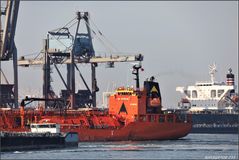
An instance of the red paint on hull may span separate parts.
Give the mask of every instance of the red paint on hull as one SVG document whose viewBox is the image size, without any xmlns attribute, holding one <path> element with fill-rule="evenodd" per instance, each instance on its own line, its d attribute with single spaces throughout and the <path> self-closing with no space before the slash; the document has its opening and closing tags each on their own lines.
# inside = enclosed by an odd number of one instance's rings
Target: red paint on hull
<svg viewBox="0 0 239 160">
<path fill-rule="evenodd" d="M 92 129 L 88 128 L 70 129 L 72 131 L 78 132 L 79 137 L 79 141 L 117 141 L 134 140 L 138 141 L 145 140 L 158 140 L 173 139 L 177 139 L 186 136 L 190 131 L 192 127 L 193 126 L 186 123 L 167 123 L 147 122 L 133 122 L 127 126 L 117 129 Z M 70 130 L 69 129 L 64 129 L 61 131 L 65 132 Z"/>
</svg>

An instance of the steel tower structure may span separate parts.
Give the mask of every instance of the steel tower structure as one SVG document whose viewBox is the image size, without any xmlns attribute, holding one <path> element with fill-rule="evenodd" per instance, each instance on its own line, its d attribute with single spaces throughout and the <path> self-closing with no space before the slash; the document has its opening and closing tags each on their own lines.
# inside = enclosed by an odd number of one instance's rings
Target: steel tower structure
<svg viewBox="0 0 239 160">
<path fill-rule="evenodd" d="M 21 57 L 18 61 L 18 65 L 20 66 L 43 65 L 43 84 L 43 98 L 54 98 L 54 96 L 50 94 L 55 92 L 51 90 L 50 71 L 50 66 L 53 64 L 56 70 L 64 84 L 66 90 L 62 90 L 62 95 L 64 99 L 68 100 L 68 105 L 70 109 L 75 109 L 81 107 L 96 107 L 96 92 L 99 90 L 97 86 L 96 72 L 96 68 L 99 63 L 103 63 L 110 64 L 111 68 L 115 62 L 127 62 L 142 61 L 144 57 L 140 54 L 122 56 L 118 55 L 112 55 L 108 57 L 95 56 L 95 53 L 92 42 L 91 31 L 89 20 L 89 12 L 77 12 L 76 15 L 77 22 L 76 23 L 76 30 L 74 36 L 69 32 L 69 28 L 65 27 L 60 28 L 55 31 L 49 31 L 47 37 L 44 42 L 44 52 L 40 58 L 29 59 L 25 59 L 25 57 Z M 70 50 L 62 52 L 57 49 L 53 50 L 49 48 L 49 36 L 65 37 L 72 38 L 73 44 Z M 82 75 L 77 65 L 79 63 L 85 63 L 91 65 L 91 89 L 87 84 Z M 88 90 L 79 90 L 76 94 L 75 89 L 75 69 L 78 71 L 83 82 L 87 89 Z M 67 72 L 67 80 L 65 81 L 58 68 L 57 69 L 57 64 L 66 64 Z M 81 21 L 85 21 L 87 33 L 81 33 L 79 30 L 79 26 Z M 45 107 L 48 105 L 46 101 Z"/>
<path fill-rule="evenodd" d="M 7 0 L 6 2 L 5 0 L 6 6 L 6 8 L 2 7 L 2 1 L 0 1 L 1 10 L 0 15 L 0 63 L 4 61 L 8 61 L 12 60 L 13 64 L 13 72 L 14 82 L 13 84 L 9 84 L 9 83 L 5 76 L 0 64 L 0 107 L 8 107 L 8 106 L 17 108 L 18 106 L 18 76 L 17 55 L 17 48 L 16 48 L 14 40 L 16 28 L 18 13 L 19 8 L 20 0 Z M 3 76 L 8 84 L 4 84 L 1 80 L 1 76 Z M 5 22 L 3 27 L 2 22 L 3 18 Z"/>
</svg>

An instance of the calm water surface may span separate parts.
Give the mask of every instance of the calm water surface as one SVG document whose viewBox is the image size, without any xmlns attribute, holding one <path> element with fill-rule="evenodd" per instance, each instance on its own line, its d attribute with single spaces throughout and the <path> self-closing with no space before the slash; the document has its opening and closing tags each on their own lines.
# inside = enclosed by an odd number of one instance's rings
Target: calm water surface
<svg viewBox="0 0 239 160">
<path fill-rule="evenodd" d="M 182 139 L 176 140 L 154 141 L 139 141 L 135 142 L 130 141 L 112 142 L 101 142 L 79 143 L 78 148 L 56 149 L 49 150 L 31 151 L 26 151 L 20 152 L 18 151 L 1 153 L 1 159 L 238 159 L 238 135 L 234 134 L 190 134 Z"/>
</svg>

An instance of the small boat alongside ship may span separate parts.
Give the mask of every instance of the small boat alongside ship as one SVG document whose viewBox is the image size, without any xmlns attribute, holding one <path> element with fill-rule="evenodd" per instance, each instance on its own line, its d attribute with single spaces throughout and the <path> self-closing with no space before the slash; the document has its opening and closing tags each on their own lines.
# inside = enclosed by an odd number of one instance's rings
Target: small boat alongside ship
<svg viewBox="0 0 239 160">
<path fill-rule="evenodd" d="M 232 73 L 232 69 L 229 69 L 226 78 L 226 82 L 218 82 L 215 80 L 216 66 L 215 64 L 209 66 L 211 78 L 211 82 L 198 82 L 194 85 L 186 87 L 177 87 L 176 90 L 182 93 L 183 97 L 179 103 L 180 109 L 192 114 L 193 127 L 191 133 L 228 133 L 239 134 L 239 123 L 238 119 L 239 107 L 239 97 L 237 92 L 236 94 L 236 87 L 234 78 L 234 74 Z"/>
<path fill-rule="evenodd" d="M 47 123 L 48 124 L 31 124 L 30 128 L 30 132 L 15 132 L 17 131 L 12 132 L 6 131 L 0 132 L 0 151 L 2 152 L 11 151 L 15 151 L 32 150 L 60 148 L 71 147 L 78 147 L 78 134 L 75 132 L 60 133 L 59 125 L 55 124 L 51 124 Z"/>
</svg>

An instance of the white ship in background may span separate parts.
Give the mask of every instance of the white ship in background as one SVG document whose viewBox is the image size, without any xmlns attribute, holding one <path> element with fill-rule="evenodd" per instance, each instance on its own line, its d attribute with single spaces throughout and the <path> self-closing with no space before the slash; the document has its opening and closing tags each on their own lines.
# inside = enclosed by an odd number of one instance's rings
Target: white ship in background
<svg viewBox="0 0 239 160">
<path fill-rule="evenodd" d="M 234 74 L 232 73 L 232 69 L 229 69 L 226 78 L 226 82 L 218 82 L 215 80 L 216 66 L 215 64 L 209 66 L 209 73 L 211 77 L 211 82 L 198 82 L 194 85 L 185 87 L 177 87 L 175 91 L 179 91 L 184 95 L 179 104 L 180 110 L 186 111 L 192 113 L 192 117 L 193 125 L 191 133 L 204 133 L 209 134 L 207 133 L 219 134 L 217 133 L 226 134 L 239 134 L 238 126 L 239 128 L 238 118 L 239 98 L 236 92 L 236 87 L 234 79 Z"/>
<path fill-rule="evenodd" d="M 187 109 L 192 112 L 215 111 L 217 111 L 229 113 L 234 113 L 238 111 L 238 95 L 235 91 L 237 86 L 235 85 L 234 76 L 234 75 L 231 68 L 228 70 L 228 74 L 226 76 L 227 79 L 226 82 L 217 82 L 215 79 L 215 73 L 217 72 L 215 64 L 209 66 L 209 73 L 211 77 L 211 81 L 209 82 L 196 82 L 196 84 L 191 86 L 185 87 L 177 87 L 176 90 L 177 91 L 181 92 L 184 96 L 179 104 L 180 108 Z"/>
</svg>

